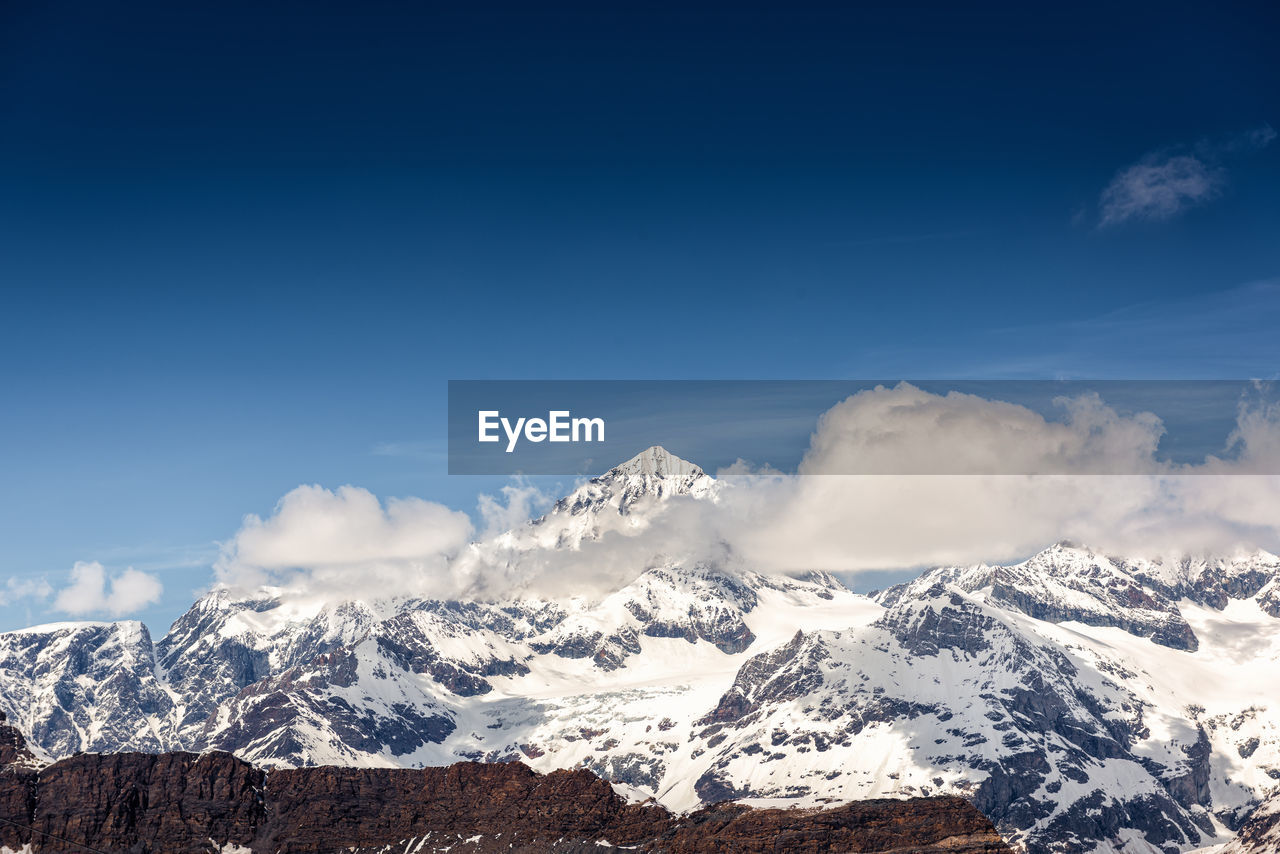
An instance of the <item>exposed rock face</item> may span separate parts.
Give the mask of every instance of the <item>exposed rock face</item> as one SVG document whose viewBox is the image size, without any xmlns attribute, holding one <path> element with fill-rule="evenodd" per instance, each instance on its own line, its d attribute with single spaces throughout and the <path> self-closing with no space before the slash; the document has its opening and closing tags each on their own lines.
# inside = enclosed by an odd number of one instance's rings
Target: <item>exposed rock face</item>
<svg viewBox="0 0 1280 854">
<path fill-rule="evenodd" d="M 1148 563 L 1127 564 L 1062 542 L 1021 563 L 1010 566 L 981 566 L 936 570 L 913 584 L 900 586 L 881 597 L 885 604 L 893 604 L 901 597 L 915 594 L 925 579 L 932 583 L 950 583 L 969 591 L 990 589 L 989 599 L 1039 620 L 1058 623 L 1074 621 L 1093 626 L 1113 626 L 1171 648 L 1194 651 L 1199 641 L 1173 601 L 1178 598 L 1174 585 L 1149 583 L 1164 567 Z"/>
<path fill-rule="evenodd" d="M 1266 800 L 1240 828 L 1237 835 L 1219 854 L 1280 854 L 1280 789 Z"/>
<path fill-rule="evenodd" d="M 66 840 L 101 851 L 178 854 L 215 851 L 229 845 L 243 845 L 263 823 L 266 815 L 262 798 L 263 772 L 226 753 L 168 753 L 164 754 L 86 754 L 63 760 L 43 769 L 38 776 L 36 809 L 30 819 L 32 848 L 38 852 L 79 852 L 84 848 L 57 841 Z"/>
<path fill-rule="evenodd" d="M 692 813 L 648 849 L 673 854 L 702 854 L 711 852 L 763 854 L 781 851 L 827 852 L 916 852 L 920 854 L 979 854 L 983 852 L 1006 852 L 1010 850 L 984 817 L 960 798 L 944 797 L 899 801 L 882 799 L 857 802 L 829 810 L 753 810 L 740 805 L 721 804 Z"/>
<path fill-rule="evenodd" d="M 25 818 L 33 814 L 35 807 L 37 771 L 41 763 L 29 750 L 21 733 L 17 728 L 6 726 L 6 715 L 0 711 L 0 820 L 0 849 L 7 848 L 17 851 L 30 841 L 30 835 Z"/>
<path fill-rule="evenodd" d="M 715 852 L 770 852 L 903 851 L 989 854 L 1008 851 L 988 820 L 960 797 L 867 801 L 829 810 L 754 810 L 738 805 L 718 805 L 678 818 L 656 804 L 629 804 L 607 783 L 584 770 L 539 774 L 519 763 L 461 763 L 443 768 L 401 769 L 311 768 L 264 772 L 226 753 L 88 754 L 65 759 L 38 772 L 21 764 L 0 769 L 0 845 L 41 854 L 90 850 L 139 854 L 205 854 L 221 852 L 316 854 L 343 851 L 589 851 L 603 842 L 642 851 L 696 854 Z M 5 743 L 22 741 L 11 728 L 0 727 Z"/>
<path fill-rule="evenodd" d="M 757 593 L 738 576 L 706 567 L 683 568 L 666 566 L 650 568 L 632 583 L 603 600 L 597 612 L 568 615 L 550 631 L 530 642 L 533 651 L 568 658 L 590 658 L 599 667 L 610 670 L 623 666 L 627 658 L 641 652 L 640 636 L 682 639 L 692 644 L 704 639 L 728 655 L 744 651 L 756 638 L 746 623 L 746 615 L 757 606 Z M 606 623 L 599 614 L 608 615 Z"/>
<path fill-rule="evenodd" d="M 216 749 L 240 749 L 254 756 L 270 757 L 273 764 L 318 765 L 316 757 L 337 754 L 354 759 L 362 753 L 376 753 L 385 750 L 394 755 L 404 755 L 427 744 L 443 741 L 455 728 L 453 717 L 431 694 L 418 691 L 407 697 L 408 688 L 397 696 L 374 699 L 358 685 L 361 665 L 371 659 L 379 660 L 380 647 L 371 638 L 350 649 L 341 648 L 243 689 L 229 704 L 229 715 L 213 717 L 199 736 L 199 744 Z"/>
<path fill-rule="evenodd" d="M 177 726 L 184 746 L 195 746 L 195 736 L 219 706 L 245 688 L 365 637 L 380 617 L 368 605 L 358 602 L 340 602 L 312 613 L 296 614 L 278 596 L 266 595 L 248 599 L 234 599 L 224 590 L 215 590 L 200 599 L 174 623 L 167 635 L 155 647 L 157 669 L 185 701 Z"/>
<path fill-rule="evenodd" d="M 25 739 L 19 729 L 8 725 L 7 715 L 0 711 L 0 770 L 6 770 L 14 768 L 38 768 L 42 763 L 28 747 Z"/>
<path fill-rule="evenodd" d="M 586 771 L 557 771 L 541 776 L 520 763 L 461 763 L 444 768 L 406 769 L 358 769 L 325 767 L 272 772 L 268 780 L 267 797 L 271 819 L 255 849 L 316 853 L 333 851 L 337 840 L 370 848 L 430 834 L 517 838 L 525 845 L 546 848 L 557 839 L 588 841 L 606 839 L 616 844 L 637 845 L 668 829 L 675 821 L 668 812 L 658 806 L 627 804 L 608 784 Z"/>
</svg>

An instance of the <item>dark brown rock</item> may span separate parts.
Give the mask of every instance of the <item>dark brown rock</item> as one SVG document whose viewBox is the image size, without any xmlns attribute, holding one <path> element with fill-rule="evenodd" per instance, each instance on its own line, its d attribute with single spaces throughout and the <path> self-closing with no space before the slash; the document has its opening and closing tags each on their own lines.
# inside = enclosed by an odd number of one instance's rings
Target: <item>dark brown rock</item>
<svg viewBox="0 0 1280 854">
<path fill-rule="evenodd" d="M 31 820 L 35 852 L 84 852 L 84 846 L 103 851 L 137 854 L 179 854 L 208 852 L 224 845 L 249 841 L 266 818 L 262 799 L 263 772 L 229 754 L 217 752 L 202 754 L 184 753 L 152 754 L 84 754 L 59 761 L 39 772 L 38 799 Z"/>
<path fill-rule="evenodd" d="M 676 817 L 658 805 L 626 803 L 609 784 L 584 769 L 540 774 L 517 762 L 500 764 L 462 763 L 442 768 L 411 769 L 305 768 L 264 772 L 227 753 L 80 754 L 39 770 L 16 730 L 0 725 L 0 772 L 0 844 L 15 849 L 29 844 L 35 854 L 91 851 L 136 854 L 192 854 L 235 849 L 264 854 L 319 854 L 402 850 L 410 839 L 416 852 L 595 852 L 598 841 L 654 854 L 718 854 L 722 852 L 902 852 L 980 854 L 1008 851 L 989 821 L 967 802 L 955 797 L 866 801 L 826 810 L 757 810 L 729 802 Z"/>
<path fill-rule="evenodd" d="M 555 771 L 542 776 L 520 763 L 461 763 L 443 768 L 399 769 L 310 768 L 271 772 L 266 786 L 271 822 L 256 849 L 287 852 L 330 852 L 339 838 L 364 847 L 386 845 L 432 833 L 461 833 L 463 837 L 517 834 L 526 844 L 549 843 L 561 838 L 606 838 L 616 844 L 637 844 L 670 827 L 672 816 L 660 807 L 629 804 L 613 792 L 610 785 L 586 771 Z"/>
<path fill-rule="evenodd" d="M 23 735 L 16 728 L 5 725 L 5 715 L 0 711 L 0 848 L 19 849 L 30 841 L 29 820 L 35 806 L 38 760 L 28 749 Z"/>
<path fill-rule="evenodd" d="M 6 724 L 6 715 L 0 711 L 0 770 L 9 766 L 36 767 L 40 764 L 38 759 L 28 748 L 25 738 L 17 728 Z"/>
<path fill-rule="evenodd" d="M 824 810 L 751 809 L 737 804 L 717 804 L 689 815 L 661 839 L 650 845 L 649 850 L 669 854 L 760 854 L 776 852 L 948 852 L 952 854 L 982 854 L 1009 851 L 991 824 L 965 800 L 953 796 L 904 800 L 866 800 Z"/>
</svg>

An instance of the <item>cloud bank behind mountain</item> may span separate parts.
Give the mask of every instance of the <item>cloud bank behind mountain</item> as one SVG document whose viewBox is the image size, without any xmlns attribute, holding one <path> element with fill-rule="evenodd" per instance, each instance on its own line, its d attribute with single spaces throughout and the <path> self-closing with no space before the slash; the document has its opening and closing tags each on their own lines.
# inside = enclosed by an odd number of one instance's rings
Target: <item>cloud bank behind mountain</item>
<svg viewBox="0 0 1280 854">
<path fill-rule="evenodd" d="M 493 543 L 492 534 L 547 505 L 549 498 L 525 481 L 481 501 L 485 530 L 478 534 L 466 515 L 421 498 L 380 501 L 364 489 L 305 486 L 288 493 L 266 519 L 251 515 L 223 549 L 215 569 L 218 582 L 241 589 L 270 584 L 327 596 L 431 595 L 490 598 L 520 594 L 592 594 L 615 589 L 654 563 L 711 561 L 726 567 L 772 572 L 834 571 L 851 572 L 1017 559 L 1064 538 L 1118 553 L 1164 557 L 1280 547 L 1280 476 L 1254 473 L 1280 466 L 1280 406 L 1244 401 L 1220 454 L 1191 465 L 1162 462 L 1157 454 L 1164 426 L 1152 413 L 1120 413 L 1094 394 L 1059 401 L 1063 418 L 1053 421 L 1023 406 L 955 392 L 940 396 L 904 383 L 856 393 L 820 416 L 797 476 L 737 466 L 723 473 L 713 499 L 676 498 L 643 506 L 643 524 L 616 525 L 577 549 L 505 548 Z"/>
</svg>

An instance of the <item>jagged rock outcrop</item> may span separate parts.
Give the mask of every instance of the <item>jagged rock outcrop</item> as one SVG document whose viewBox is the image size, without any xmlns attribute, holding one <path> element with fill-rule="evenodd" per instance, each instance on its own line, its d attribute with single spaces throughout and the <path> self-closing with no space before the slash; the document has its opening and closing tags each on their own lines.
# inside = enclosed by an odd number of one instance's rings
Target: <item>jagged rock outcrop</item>
<svg viewBox="0 0 1280 854">
<path fill-rule="evenodd" d="M 33 829 L 30 842 L 35 852 L 83 852 L 83 846 L 102 851 L 177 854 L 200 854 L 246 843 L 266 819 L 266 806 L 262 797 L 264 773 L 228 753 L 120 754 L 84 754 L 59 761 L 40 771 L 37 782 L 37 804 L 29 822 Z"/>
<path fill-rule="evenodd" d="M 269 590 L 247 598 L 235 598 L 225 589 L 217 589 L 200 598 L 173 625 L 156 647 L 156 664 L 169 686 L 185 699 L 176 726 L 185 746 L 194 746 L 196 736 L 220 705 L 242 690 L 365 637 L 382 616 L 365 602 L 339 602 L 312 609 L 295 609 L 288 600 Z"/>
<path fill-rule="evenodd" d="M 602 669 L 613 670 L 623 666 L 627 658 L 641 651 L 640 637 L 678 638 L 693 644 L 702 639 L 729 655 L 747 650 L 755 638 L 745 619 L 758 603 L 757 592 L 739 576 L 709 567 L 657 566 L 647 570 L 628 586 L 605 598 L 595 610 L 568 615 L 549 632 L 530 640 L 532 651 L 574 659 L 587 658 Z"/>
<path fill-rule="evenodd" d="M 42 762 L 28 749 L 24 738 L 18 729 L 7 725 L 7 716 L 0 711 L 0 849 L 19 850 L 30 841 L 30 832 L 26 818 L 32 815 L 35 808 L 37 773 Z"/>
<path fill-rule="evenodd" d="M 1197 637 L 1174 602 L 1183 588 L 1164 583 L 1154 585 L 1148 582 L 1163 568 L 1150 562 L 1125 563 L 1067 543 L 1058 543 L 1024 562 L 1008 566 L 951 567 L 930 572 L 915 582 L 886 591 L 879 597 L 884 604 L 893 605 L 902 597 L 916 595 L 924 584 L 952 584 L 966 591 L 988 590 L 990 600 L 1039 620 L 1057 623 L 1073 621 L 1087 625 L 1116 627 L 1174 649 L 1193 651 L 1199 646 Z"/>
<path fill-rule="evenodd" d="M 40 767 L 43 763 L 29 748 L 24 737 L 19 729 L 8 724 L 7 714 L 0 710 L 0 770 L 23 769 L 32 769 Z"/>
</svg>

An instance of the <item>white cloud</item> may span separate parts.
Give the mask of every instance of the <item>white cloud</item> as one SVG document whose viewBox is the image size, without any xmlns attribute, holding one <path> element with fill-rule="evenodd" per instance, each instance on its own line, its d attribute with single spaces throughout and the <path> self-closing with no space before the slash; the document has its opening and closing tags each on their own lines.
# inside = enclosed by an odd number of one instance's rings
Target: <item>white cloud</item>
<svg viewBox="0 0 1280 854">
<path fill-rule="evenodd" d="M 543 491 L 525 479 L 517 477 L 512 483 L 501 488 L 501 498 L 482 493 L 478 499 L 478 510 L 485 524 L 482 538 L 491 537 L 513 528 L 546 510 L 554 503 L 556 497 Z"/>
<path fill-rule="evenodd" d="M 1155 452 L 1164 429 L 1158 418 L 1148 413 L 1122 418 L 1095 394 L 1056 401 L 1068 416 L 1064 422 L 1052 422 L 1026 407 L 957 392 L 939 396 L 904 383 L 894 388 L 879 387 L 855 394 L 823 414 L 800 469 L 802 474 L 990 474 L 1148 472 L 1155 471 Z"/>
<path fill-rule="evenodd" d="M 0 590 L 0 606 L 5 606 L 26 599 L 40 600 L 47 599 L 53 591 L 51 586 L 45 578 L 31 579 L 22 579 L 11 576 L 6 582 L 5 587 Z"/>
<path fill-rule="evenodd" d="M 1277 138 L 1277 132 L 1269 125 L 1264 125 L 1228 139 L 1220 145 L 1220 149 L 1227 153 L 1250 153 L 1264 148 Z"/>
<path fill-rule="evenodd" d="M 55 609 L 77 616 L 104 614 L 114 617 L 122 616 L 159 601 L 163 586 L 154 576 L 129 568 L 109 578 L 103 564 L 95 562 L 76 562 L 71 571 L 71 584 L 58 592 L 53 604 Z"/>
<path fill-rule="evenodd" d="M 1219 193 L 1225 182 L 1225 174 L 1221 168 L 1209 164 L 1195 156 L 1183 154 L 1171 156 L 1150 156 L 1118 173 L 1100 196 L 1101 226 L 1110 226 L 1133 220 L 1166 220 L 1197 204 L 1212 198 Z"/>
<path fill-rule="evenodd" d="M 849 572 L 1019 559 L 1062 538 L 1122 554 L 1155 556 L 1234 552 L 1240 548 L 1280 546 L 1280 476 L 1252 473 L 1280 471 L 1280 406 L 1241 405 L 1230 455 L 1209 458 L 1195 466 L 1161 463 L 1155 453 L 1164 426 L 1151 414 L 1121 415 L 1094 395 L 1062 401 L 1064 420 L 1052 421 L 1025 407 L 965 394 L 934 395 L 904 384 L 860 392 L 832 408 L 821 418 L 801 467 L 807 476 L 748 473 L 748 466 L 734 466 L 714 502 L 688 500 L 669 508 L 645 528 L 612 532 L 572 553 L 505 554 L 484 571 L 469 565 L 474 590 L 493 596 L 514 589 L 552 594 L 615 589 L 655 562 L 716 561 L 726 566 L 772 572 L 823 570 Z"/>
<path fill-rule="evenodd" d="M 1201 141 L 1190 151 L 1166 150 L 1147 154 L 1136 163 L 1118 172 L 1101 194 L 1099 201 L 1099 227 L 1106 227 L 1136 220 L 1160 221 L 1169 219 L 1192 207 L 1215 198 L 1226 184 L 1226 169 L 1220 164 L 1224 157 L 1250 153 L 1264 148 L 1276 138 L 1276 132 L 1268 124 L 1258 128 L 1217 141 Z"/>
<path fill-rule="evenodd" d="M 770 476 L 783 474 L 780 470 L 766 463 L 759 465 L 749 460 L 739 457 L 731 464 L 719 469 L 714 473 L 717 478 L 726 477 L 749 476 Z"/>
<path fill-rule="evenodd" d="M 224 545 L 214 568 L 220 582 L 239 589 L 253 589 L 264 584 L 285 585 L 298 590 L 327 595 L 377 596 L 388 592 L 428 594 L 443 587 L 448 558 L 469 540 L 473 528 L 467 515 L 419 498 L 389 499 L 383 507 L 376 496 L 362 488 L 343 486 L 334 492 L 316 485 L 303 485 L 285 495 L 267 519 L 250 514 L 232 540 Z"/>
<path fill-rule="evenodd" d="M 866 471 L 870 474 L 839 474 L 774 480 L 746 502 L 730 494 L 720 503 L 735 516 L 727 538 L 748 563 L 779 569 L 882 569 L 1017 558 L 1064 537 L 1131 554 L 1187 554 L 1255 546 L 1274 548 L 1280 541 L 1280 477 L 1253 472 L 1275 472 L 1280 461 L 1280 408 L 1242 404 L 1232 442 L 1235 456 L 1211 457 L 1193 467 L 1158 462 L 1155 451 L 1163 427 L 1151 414 L 1121 416 L 1094 395 L 1066 402 L 1067 420 L 1054 423 L 1023 407 L 966 395 L 932 395 L 906 384 L 857 394 L 824 414 L 801 468 L 808 473 Z"/>
</svg>

